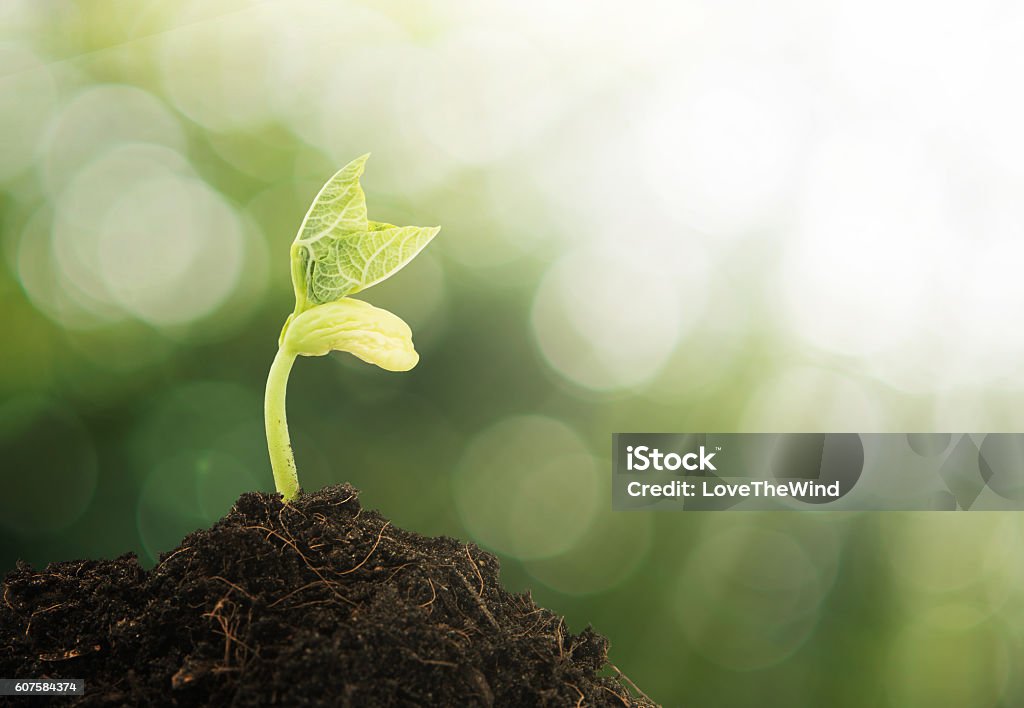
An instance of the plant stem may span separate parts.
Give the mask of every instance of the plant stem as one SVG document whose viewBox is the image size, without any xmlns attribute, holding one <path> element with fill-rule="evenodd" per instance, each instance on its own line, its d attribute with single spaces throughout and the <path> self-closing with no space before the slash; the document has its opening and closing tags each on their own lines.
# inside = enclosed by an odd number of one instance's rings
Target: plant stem
<svg viewBox="0 0 1024 708">
<path fill-rule="evenodd" d="M 283 347 L 278 351 L 272 364 L 268 378 L 265 399 L 265 422 L 269 453 L 276 487 L 286 501 L 293 499 L 297 496 L 299 489 L 296 468 L 287 425 L 286 412 L 286 395 L 288 378 L 297 354 Z"/>
</svg>

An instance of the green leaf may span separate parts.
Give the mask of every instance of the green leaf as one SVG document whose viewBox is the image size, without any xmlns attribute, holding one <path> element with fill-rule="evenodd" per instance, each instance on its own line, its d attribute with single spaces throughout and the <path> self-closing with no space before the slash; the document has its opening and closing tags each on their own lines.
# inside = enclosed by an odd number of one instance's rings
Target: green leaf
<svg viewBox="0 0 1024 708">
<path fill-rule="evenodd" d="M 283 340 L 283 348 L 293 353 L 308 356 L 322 356 L 331 351 L 347 351 L 369 363 L 390 371 L 405 371 L 415 367 L 419 357 L 413 346 L 411 329 L 403 320 L 392 313 L 359 300 L 345 298 L 340 300 L 315 306 L 296 316 L 287 328 Z"/>
<path fill-rule="evenodd" d="M 358 180 L 363 173 L 369 153 L 353 160 L 335 174 L 323 187 L 314 200 L 303 221 L 295 242 L 308 245 L 326 237 L 337 236 L 348 233 L 367 231 L 368 223 L 365 195 Z"/>
<path fill-rule="evenodd" d="M 312 303 L 319 304 L 334 301 L 367 288 L 384 280 L 399 270 L 415 257 L 439 231 L 439 227 L 396 227 L 385 224 L 386 228 L 322 240 L 309 246 L 310 260 L 307 272 L 308 298 Z"/>
<path fill-rule="evenodd" d="M 365 198 L 359 183 L 368 156 L 364 155 L 350 163 L 331 178 L 314 201 L 292 246 L 292 277 L 296 299 L 295 315 L 313 306 L 335 301 L 365 289 L 391 276 L 416 256 L 439 231 L 439 227 L 403 227 L 367 220 Z"/>
</svg>

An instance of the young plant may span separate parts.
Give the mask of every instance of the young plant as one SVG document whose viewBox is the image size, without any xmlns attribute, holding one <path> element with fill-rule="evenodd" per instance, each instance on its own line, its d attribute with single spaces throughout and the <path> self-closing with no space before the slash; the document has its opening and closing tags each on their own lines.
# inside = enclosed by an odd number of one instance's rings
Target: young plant
<svg viewBox="0 0 1024 708">
<path fill-rule="evenodd" d="M 349 296 L 387 279 L 414 258 L 439 231 L 439 227 L 400 227 L 367 219 L 365 196 L 359 182 L 369 155 L 364 155 L 347 164 L 324 185 L 307 212 L 291 249 L 291 274 L 295 295 L 295 309 L 286 320 L 279 339 L 279 349 L 269 372 L 265 398 L 265 427 L 276 487 L 286 501 L 296 497 L 300 489 L 287 425 L 285 400 L 288 376 L 297 356 L 321 356 L 333 351 L 345 351 L 389 371 L 407 371 L 418 363 L 408 324 L 392 313 Z"/>
</svg>

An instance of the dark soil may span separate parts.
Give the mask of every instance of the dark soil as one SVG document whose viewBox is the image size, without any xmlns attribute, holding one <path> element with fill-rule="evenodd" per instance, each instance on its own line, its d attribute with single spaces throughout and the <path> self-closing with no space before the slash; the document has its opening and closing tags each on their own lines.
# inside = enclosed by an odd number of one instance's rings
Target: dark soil
<svg viewBox="0 0 1024 708">
<path fill-rule="evenodd" d="M 10 678 L 84 678 L 87 692 L 76 705 L 103 706 L 142 705 L 221 706 L 288 705 L 393 706 L 653 706 L 633 693 L 607 666 L 607 641 L 589 628 L 572 635 L 560 617 L 535 605 L 530 596 L 508 593 L 499 583 L 495 556 L 447 537 L 427 538 L 391 526 L 379 513 L 361 509 L 355 489 L 344 485 L 305 495 L 286 506 L 276 494 L 243 494 L 229 514 L 212 527 L 192 534 L 148 572 L 129 554 L 116 559 L 52 563 L 41 572 L 22 563 L 4 579 L 0 613 L 0 676 Z M 74 698 L 51 698 L 54 704 L 71 705 Z"/>
</svg>

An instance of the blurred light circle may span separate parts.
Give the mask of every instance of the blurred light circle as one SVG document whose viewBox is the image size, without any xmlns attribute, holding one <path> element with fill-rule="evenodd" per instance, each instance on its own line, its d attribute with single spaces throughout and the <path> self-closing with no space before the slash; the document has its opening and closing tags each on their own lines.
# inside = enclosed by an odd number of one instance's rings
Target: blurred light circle
<svg viewBox="0 0 1024 708">
<path fill-rule="evenodd" d="M 228 512 L 241 494 L 257 490 L 262 487 L 250 468 L 243 464 L 239 459 L 219 450 L 213 450 L 197 456 L 195 464 L 196 474 L 195 479 L 199 513 L 211 524 Z"/>
<path fill-rule="evenodd" d="M 12 43 L 0 43 L 0 134 L 3 138 L 0 142 L 0 183 L 22 172 L 33 164 L 46 122 L 54 108 L 58 97 L 55 82 L 50 70 L 43 61 L 28 49 Z"/>
<path fill-rule="evenodd" d="M 919 593 L 947 593 L 985 586 L 993 570 L 992 553 L 1010 542 L 1003 527 L 997 523 L 998 517 L 990 514 L 967 514 L 957 518 L 957 524 L 950 524 L 946 515 L 937 513 L 900 515 L 897 520 L 883 519 L 888 551 L 887 556 L 895 576 L 904 587 Z"/>
<path fill-rule="evenodd" d="M 187 534 L 206 527 L 226 513 L 240 494 L 257 489 L 258 485 L 249 472 L 232 456 L 213 450 L 184 450 L 161 458 L 156 456 L 143 484 L 136 507 L 137 525 L 144 549 L 152 560 L 178 545 Z"/>
<path fill-rule="evenodd" d="M 525 561 L 525 568 L 534 579 L 562 593 L 579 596 L 601 593 L 611 589 L 630 577 L 648 557 L 653 535 L 653 520 L 650 514 L 631 514 L 607 511 L 597 516 L 585 535 L 567 552 L 548 558 Z"/>
<path fill-rule="evenodd" d="M 3 484 L 3 492 L 0 496 L 0 525 L 25 535 L 58 532 L 76 521 L 89 506 L 93 498 L 97 481 L 97 458 L 91 434 L 72 409 L 61 403 L 36 397 L 21 397 L 0 402 L 0 446 L 5 462 L 0 478 Z"/>
<path fill-rule="evenodd" d="M 565 99 L 555 82 L 543 48 L 531 43 L 526 35 L 504 29 L 494 30 L 475 27 L 450 34 L 438 45 L 424 51 L 407 76 L 396 85 L 395 99 L 406 119 L 401 125 L 458 160 L 470 163 L 487 163 L 529 144 L 558 114 Z"/>
<path fill-rule="evenodd" d="M 237 216 L 221 197 L 193 175 L 189 166 L 179 154 L 156 146 L 130 145 L 116 148 L 81 170 L 59 197 L 52 236 L 52 258 L 56 261 L 58 278 L 53 286 L 76 289 L 87 296 L 85 303 L 98 303 L 93 309 L 104 315 L 110 312 L 129 314 L 156 326 L 183 324 L 204 317 L 221 304 L 237 286 L 245 255 L 242 228 Z"/>
<path fill-rule="evenodd" d="M 472 209 L 459 209 L 453 213 L 453 219 L 444 226 L 444 253 L 490 283 L 501 277 L 503 283 L 525 274 L 520 270 L 500 267 L 514 263 L 561 236 L 556 231 L 557 226 L 545 218 L 546 211 L 534 186 L 519 179 L 513 171 L 492 175 L 482 175 L 464 188 L 459 200 L 469 199 L 476 206 Z M 528 222 L 522 219 L 522 213 L 534 215 Z"/>
<path fill-rule="evenodd" d="M 982 623 L 973 608 L 963 605 L 947 604 L 933 607 L 917 607 L 910 624 L 891 640 L 885 662 L 885 683 L 892 705 L 911 708 L 993 708 L 1009 704 L 1003 701 L 1014 660 L 1008 642 L 995 623 Z"/>
<path fill-rule="evenodd" d="M 949 326 L 949 305 L 963 296 L 962 260 L 966 243 L 955 239 L 942 180 L 921 149 L 885 137 L 838 133 L 824 140 L 810 161 L 795 238 L 790 240 L 778 271 L 778 291 L 793 334 L 818 349 L 859 360 L 857 365 L 895 385 L 912 390 L 929 389 L 947 378 L 945 349 L 959 335 L 958 328 Z"/>
<path fill-rule="evenodd" d="M 242 459 L 238 450 L 226 445 L 222 437 L 243 426 L 255 433 L 262 433 L 262 402 L 258 392 L 239 384 L 223 381 L 197 381 L 170 389 L 152 403 L 151 408 L 139 421 L 130 441 L 136 462 L 152 466 L 149 461 L 173 456 L 181 450 L 232 450 L 234 455 Z M 251 463 L 257 459 L 263 463 L 266 451 L 262 435 L 259 435 L 258 456 L 245 460 Z"/>
<path fill-rule="evenodd" d="M 155 325 L 181 324 L 198 319 L 212 311 L 228 297 L 238 282 L 243 260 L 243 244 L 240 225 L 234 212 L 219 195 L 200 181 L 167 176 L 138 184 L 111 204 L 101 228 L 97 257 L 101 277 L 116 302 L 140 319 Z"/>
<path fill-rule="evenodd" d="M 864 432 L 884 430 L 886 421 L 873 385 L 824 368 L 795 366 L 784 370 L 769 378 L 752 393 L 741 420 L 740 430 L 769 432 L 834 432 L 838 430 L 853 430 Z"/>
<path fill-rule="evenodd" d="M 60 271 L 51 240 L 53 216 L 47 208 L 39 208 L 28 220 L 18 237 L 15 258 L 18 279 L 34 307 L 62 327 L 69 330 L 94 328 L 124 318 L 123 313 L 117 308 L 87 295 Z"/>
<path fill-rule="evenodd" d="M 119 323 L 117 327 L 94 330 L 84 329 L 66 331 L 65 341 L 75 355 L 100 370 L 122 375 L 156 366 L 172 358 L 176 352 L 175 343 L 169 338 L 154 332 L 152 327 L 140 322 L 127 321 Z M 111 386 L 110 378 L 102 377 L 96 382 L 116 397 L 117 386 Z M 88 381 L 80 381 L 76 384 L 87 386 L 84 390 L 92 390 Z M 116 351 L 117 356 L 110 354 Z"/>
<path fill-rule="evenodd" d="M 415 194 L 434 189 L 450 189 L 453 171 L 462 168 L 461 163 L 438 146 L 424 140 L 420 132 L 409 128 L 408 124 L 419 109 L 405 92 L 393 91 L 394 78 L 415 75 L 423 61 L 424 51 L 387 31 L 378 31 L 339 52 L 332 42 L 333 56 L 318 69 L 319 77 L 302 89 L 315 93 L 315 100 L 295 103 L 284 109 L 294 130 L 308 143 L 321 149 L 334 164 L 343 165 L 355 155 L 371 147 L 374 152 L 367 179 L 374 180 L 386 176 L 386 190 L 396 194 Z M 451 225 L 450 218 L 446 223 L 446 233 Z M 370 187 L 371 194 L 381 192 Z"/>
<path fill-rule="evenodd" d="M 283 47 L 278 35 L 279 28 L 288 22 L 287 6 L 271 3 L 251 5 L 241 12 L 195 21 L 193 17 L 202 14 L 207 3 L 191 2 L 178 7 L 178 18 L 182 25 L 161 37 L 159 64 L 163 86 L 176 108 L 195 122 L 212 131 L 227 131 L 263 125 L 275 118 L 271 96 L 275 87 L 270 79 Z"/>
<path fill-rule="evenodd" d="M 725 527 L 704 535 L 679 575 L 671 605 L 676 619 L 693 649 L 715 663 L 733 670 L 761 669 L 784 661 L 806 641 L 816 626 L 820 611 L 819 605 L 830 586 L 804 548 L 787 534 L 750 526 Z"/>
<path fill-rule="evenodd" d="M 74 95 L 50 123 L 40 159 L 45 183 L 51 198 L 57 197 L 64 185 L 98 157 L 123 145 L 134 144 L 147 144 L 166 147 L 170 153 L 182 154 L 186 147 L 186 140 L 177 117 L 161 100 L 142 89 L 127 85 L 107 84 L 84 88 Z"/>
<path fill-rule="evenodd" d="M 308 142 L 321 148 L 337 159 L 351 152 L 355 144 L 376 144 L 380 131 L 397 131 L 396 136 L 402 143 L 406 143 L 399 128 L 400 116 L 394 112 L 390 93 L 376 90 L 386 74 L 394 72 L 401 75 L 422 57 L 419 51 L 403 43 L 385 41 L 378 45 L 367 46 L 355 45 L 334 61 L 346 70 L 325 75 L 317 86 L 319 93 L 316 104 L 317 110 L 298 113 L 293 122 L 296 132 Z M 384 155 L 375 154 L 372 160 L 386 159 Z"/>
<path fill-rule="evenodd" d="M 374 145 L 384 133 L 391 139 L 402 120 L 402 115 L 394 111 L 391 91 L 381 91 L 381 86 L 410 70 L 421 56 L 401 25 L 381 7 L 349 2 L 325 3 L 307 0 L 288 3 L 291 21 L 279 23 L 275 30 L 275 38 L 280 46 L 276 60 L 268 71 L 274 90 L 265 98 L 303 139 L 347 160 L 358 152 L 357 145 Z"/>
<path fill-rule="evenodd" d="M 709 289 L 707 303 L 702 321 L 691 332 L 684 346 L 678 346 L 656 377 L 650 381 L 642 393 L 648 399 L 674 407 L 680 406 L 680 401 L 698 395 L 718 390 L 734 381 L 738 367 L 742 366 L 741 358 L 749 352 L 746 346 L 747 338 L 756 325 L 753 312 L 744 300 L 746 296 L 727 286 L 716 284 Z"/>
<path fill-rule="evenodd" d="M 246 470 L 247 479 L 254 480 L 254 485 L 249 491 L 273 491 L 274 487 L 265 440 L 265 432 L 262 409 L 238 411 L 237 420 L 228 423 L 222 422 L 217 423 L 218 436 L 212 448 L 231 457 Z M 301 453 L 298 458 L 299 464 L 303 470 L 303 481 L 309 478 L 324 479 L 323 470 L 331 468 L 331 463 L 312 442 L 304 439 L 295 441 L 295 447 L 301 446 Z M 334 482 L 330 481 L 309 483 L 309 489 L 319 488 Z M 255 398 L 250 390 L 249 400 Z M 298 439 L 298 431 L 293 431 Z"/>
<path fill-rule="evenodd" d="M 126 445 L 130 451 L 134 467 L 144 472 L 137 504 L 137 522 L 145 548 L 152 558 L 175 545 L 186 533 L 208 525 L 227 511 L 226 500 L 243 492 L 267 488 L 269 475 L 259 393 L 245 386 L 223 381 L 199 381 L 170 389 L 155 400 L 142 416 Z"/>
<path fill-rule="evenodd" d="M 39 244 L 31 244 L 32 233 L 26 232 L 22 239 L 22 248 L 33 255 L 45 257 L 46 267 L 37 261 L 22 261 L 28 266 L 41 269 L 53 267 L 53 279 L 39 277 L 41 285 L 48 285 L 58 292 L 48 294 L 40 289 L 39 299 L 61 300 L 59 292 L 63 291 L 82 308 L 93 314 L 78 324 L 71 317 L 60 321 L 64 326 L 72 328 L 90 327 L 94 320 L 122 320 L 128 316 L 112 297 L 101 277 L 98 259 L 98 245 L 107 211 L 123 194 L 143 182 L 170 174 L 187 175 L 192 171 L 181 153 L 164 147 L 145 144 L 129 144 L 116 147 L 81 168 L 62 191 L 55 204 L 47 253 L 40 252 Z"/>
<path fill-rule="evenodd" d="M 574 547 L 589 530 L 597 511 L 599 483 L 593 457 L 577 434 L 560 421 L 539 416 L 518 416 L 504 419 L 476 436 L 469 444 L 453 475 L 454 496 L 461 521 L 478 542 L 501 553 L 520 559 L 544 558 L 563 553 Z"/>
<path fill-rule="evenodd" d="M 923 457 L 934 457 L 940 455 L 948 449 L 953 436 L 948 433 L 911 433 L 906 435 L 907 444 L 914 452 Z"/>
<path fill-rule="evenodd" d="M 595 390 L 611 390 L 641 386 L 655 376 L 673 353 L 681 335 L 690 328 L 703 312 L 703 291 L 707 277 L 705 264 L 699 261 L 681 263 L 667 257 L 662 259 L 629 246 L 600 246 L 572 249 L 550 268 L 536 291 L 530 320 L 537 344 L 546 361 L 557 372 L 574 383 Z"/>
<path fill-rule="evenodd" d="M 647 187 L 660 197 L 674 220 L 715 236 L 717 240 L 760 228 L 787 208 L 796 184 L 797 167 L 805 150 L 806 99 L 809 91 L 786 65 L 765 67 L 762 62 L 718 61 L 701 61 L 674 74 L 651 94 L 639 109 L 630 106 L 641 117 L 637 124 L 639 151 Z"/>
</svg>

